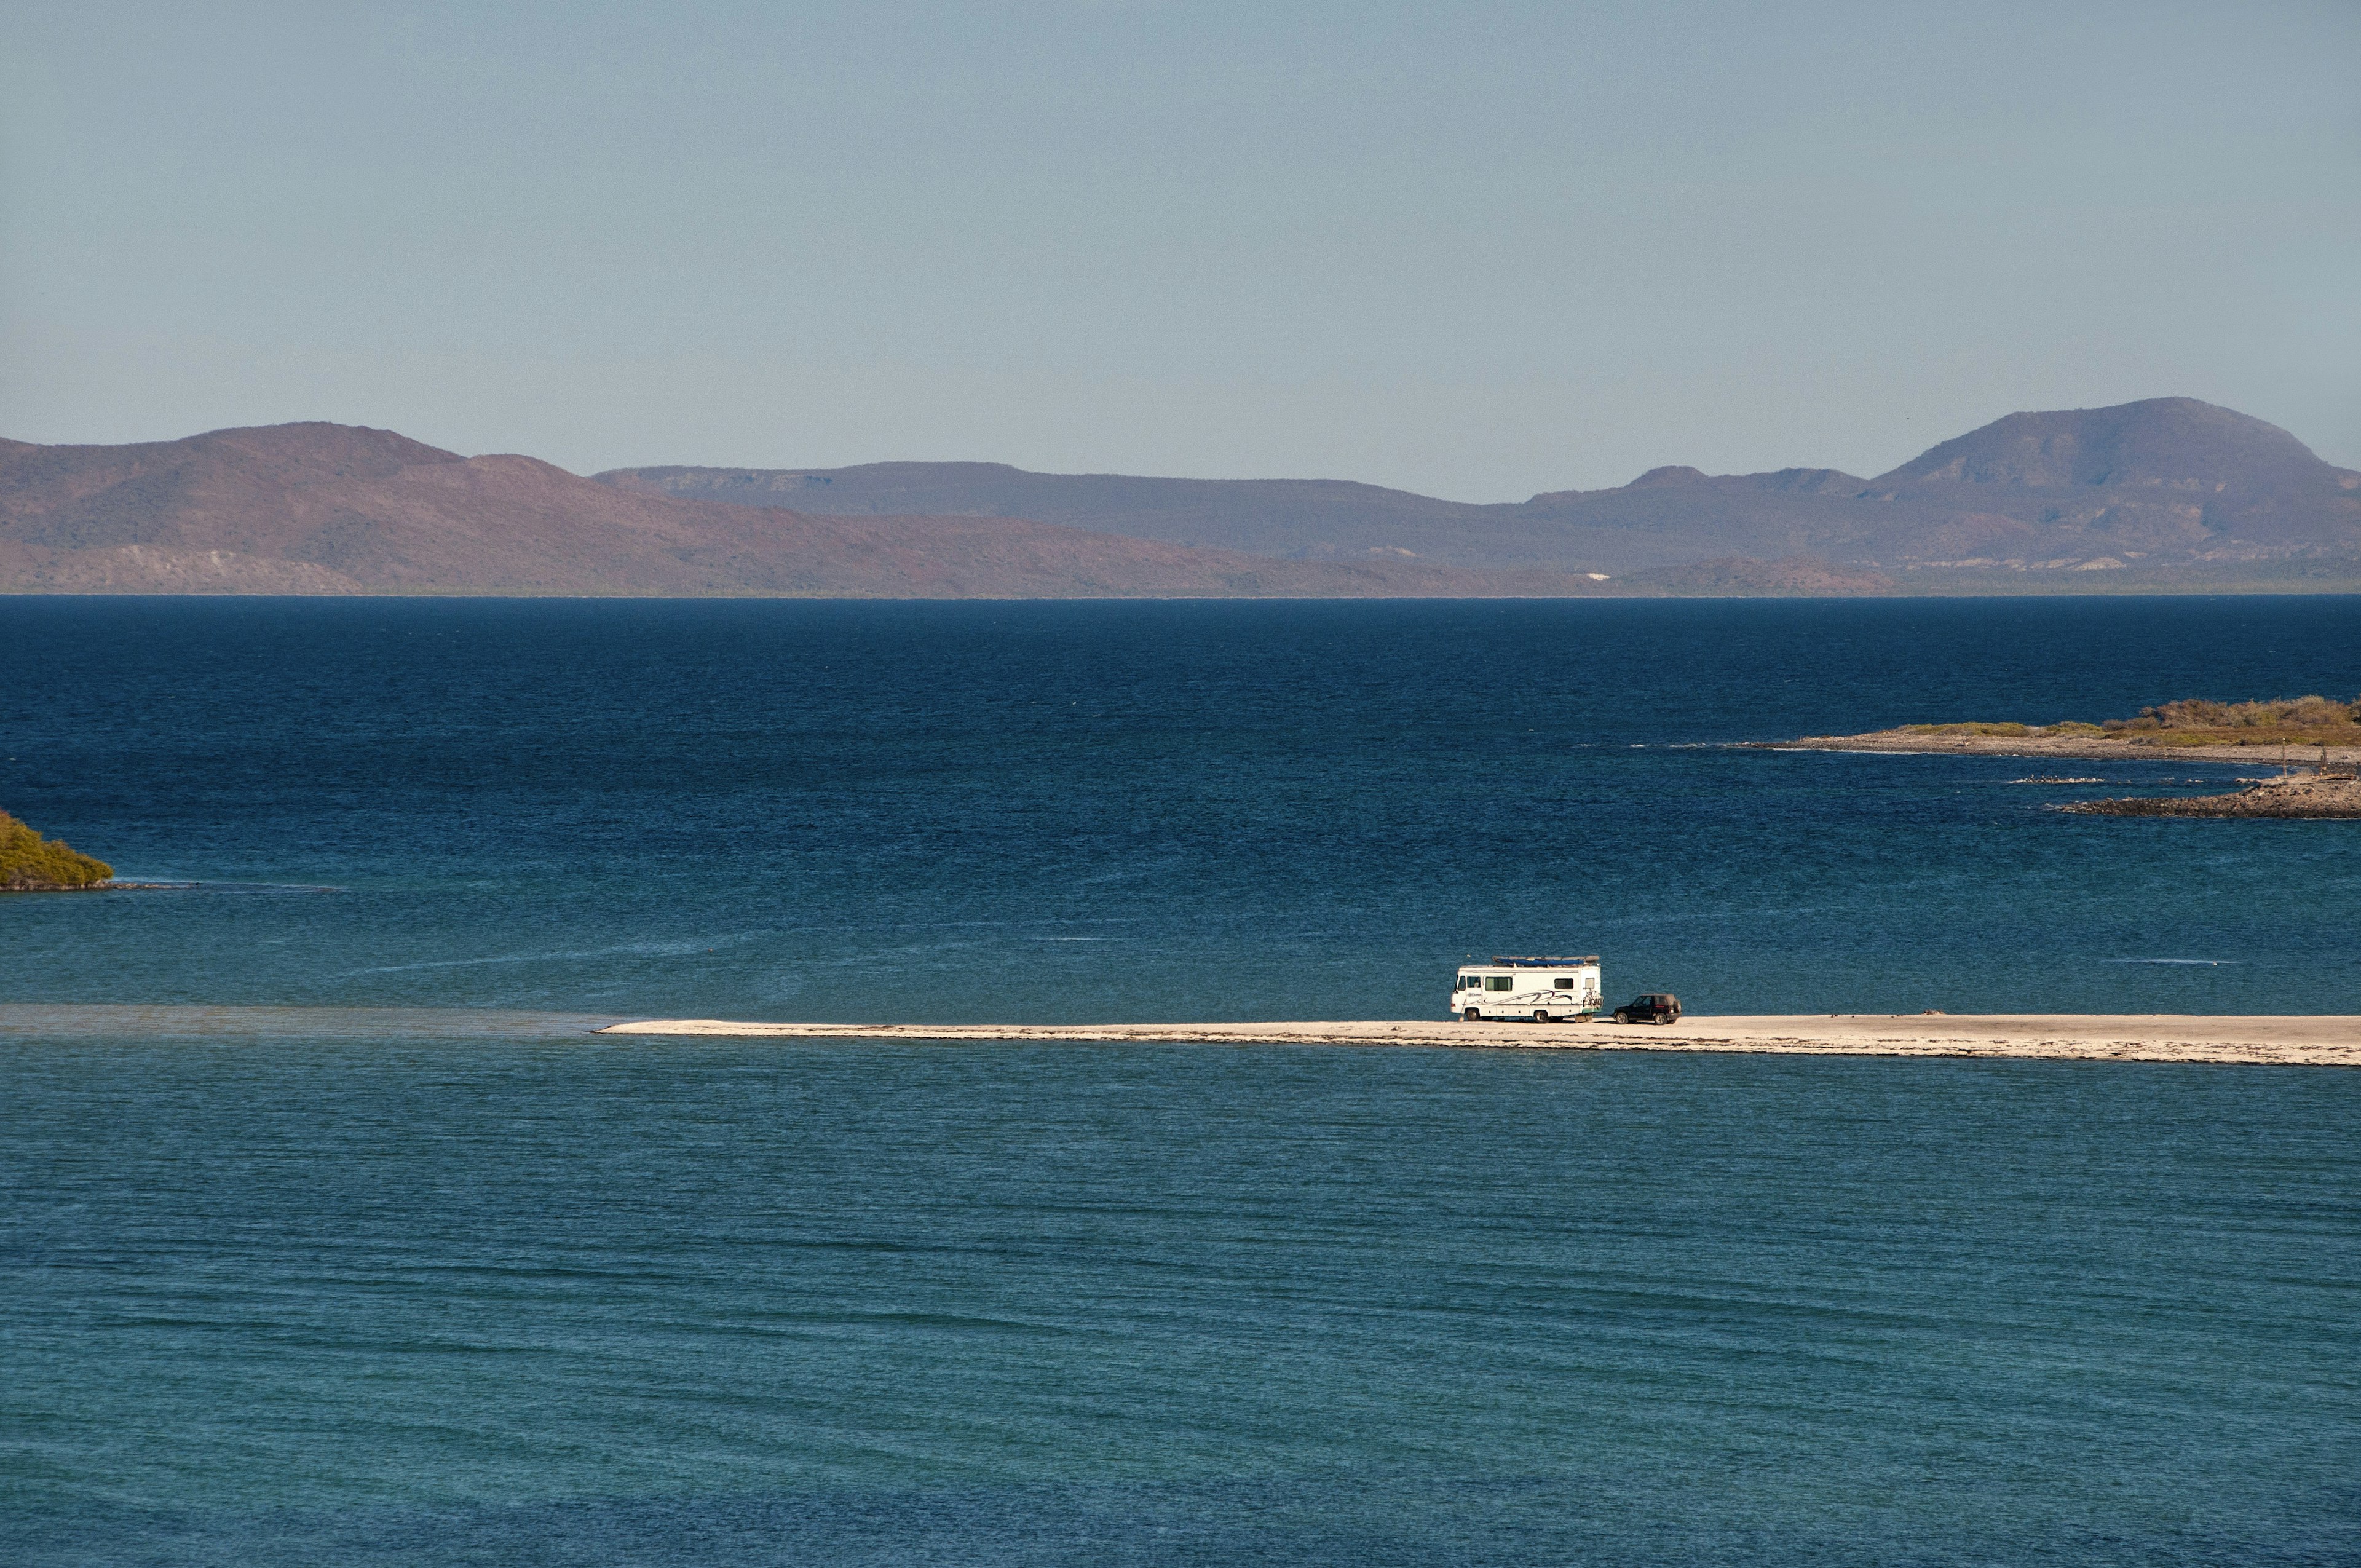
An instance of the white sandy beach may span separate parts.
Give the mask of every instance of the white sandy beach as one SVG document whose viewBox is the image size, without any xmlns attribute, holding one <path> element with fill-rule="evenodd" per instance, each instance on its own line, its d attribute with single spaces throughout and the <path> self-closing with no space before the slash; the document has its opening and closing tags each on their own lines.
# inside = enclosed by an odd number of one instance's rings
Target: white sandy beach
<svg viewBox="0 0 2361 1568">
<path fill-rule="evenodd" d="M 1694 1015 L 1670 1025 L 1370 1021 L 1051 1025 L 852 1025 L 659 1019 L 613 1025 L 600 1034 L 922 1042 L 1247 1043 L 2011 1058 L 2361 1067 L 2361 1016 L 1842 1014 L 1725 1016 Z"/>
</svg>

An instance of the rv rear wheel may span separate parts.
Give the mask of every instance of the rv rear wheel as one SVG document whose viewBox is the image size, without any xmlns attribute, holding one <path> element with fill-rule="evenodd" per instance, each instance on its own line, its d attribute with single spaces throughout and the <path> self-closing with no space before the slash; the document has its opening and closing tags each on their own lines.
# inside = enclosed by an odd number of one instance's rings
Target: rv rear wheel
<svg viewBox="0 0 2361 1568">
<path fill-rule="evenodd" d="M 1533 1015 L 1533 1021 L 1538 1024 L 1547 1024 L 1551 1022 L 1551 1014 L 1545 1010 L 1536 1010 Z"/>
<path fill-rule="evenodd" d="M 1467 1007 L 1463 1014 L 1463 1020 L 1472 1022 L 1480 1021 L 1481 1017 L 1480 1010 L 1476 1007 Z"/>
</svg>

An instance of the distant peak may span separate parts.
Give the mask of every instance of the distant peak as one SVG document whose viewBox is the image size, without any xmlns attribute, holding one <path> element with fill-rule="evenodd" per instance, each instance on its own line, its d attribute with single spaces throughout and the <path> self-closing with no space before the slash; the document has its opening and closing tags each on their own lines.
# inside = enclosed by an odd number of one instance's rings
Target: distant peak
<svg viewBox="0 0 2361 1568">
<path fill-rule="evenodd" d="M 1631 482 L 1626 488 L 1635 488 L 1689 484 L 1705 480 L 1708 477 L 1702 470 L 1688 466 L 1664 466 L 1649 470 Z"/>
<path fill-rule="evenodd" d="M 2099 408 L 2013 413 L 1931 449 L 1880 479 L 2059 487 L 2136 484 L 2202 489 L 2240 488 L 2262 483 L 2325 478 L 2333 471 L 2289 432 L 2250 416 L 2191 398 L 2172 396 Z"/>
</svg>

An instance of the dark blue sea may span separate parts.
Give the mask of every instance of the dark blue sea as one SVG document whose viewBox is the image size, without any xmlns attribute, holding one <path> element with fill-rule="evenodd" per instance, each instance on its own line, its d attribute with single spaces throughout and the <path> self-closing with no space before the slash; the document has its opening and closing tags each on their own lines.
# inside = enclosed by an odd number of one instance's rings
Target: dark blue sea
<svg viewBox="0 0 2361 1568">
<path fill-rule="evenodd" d="M 1235 1047 L 819 1045 L 590 1036 L 634 1014 L 950 1022 L 1442 1016 L 1454 966 L 1496 950 L 1599 952 L 1611 995 L 1670 989 L 1695 1012 L 2361 1012 L 2361 824 L 2075 817 L 2052 802 L 2224 784 L 2278 761 L 2080 764 L 1734 748 L 1928 718 L 2110 717 L 2170 698 L 2361 692 L 2361 601 L 2335 598 L 1861 602 L 909 604 L 0 598 L 0 806 L 167 890 L 0 898 L 0 1563 L 54 1564 L 2361 1564 L 2361 1075 L 2333 1069 Z"/>
</svg>

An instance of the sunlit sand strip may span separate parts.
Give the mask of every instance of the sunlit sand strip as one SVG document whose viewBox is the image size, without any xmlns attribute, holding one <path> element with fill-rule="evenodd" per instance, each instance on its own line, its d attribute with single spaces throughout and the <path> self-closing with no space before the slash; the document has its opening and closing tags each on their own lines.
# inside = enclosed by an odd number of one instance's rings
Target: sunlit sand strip
<svg viewBox="0 0 2361 1568">
<path fill-rule="evenodd" d="M 0 1039 L 581 1039 L 590 1035 L 799 1039 L 829 1041 L 1301 1044 L 1580 1050 L 1725 1051 L 1805 1054 L 2058 1058 L 2361 1066 L 2361 1016 L 2268 1016 L 2141 1015 L 1692 1015 L 1670 1026 L 1381 1021 L 1093 1025 L 871 1025 L 741 1022 L 703 1019 L 618 1020 L 614 1015 L 494 1009 L 0 1003 Z"/>
<path fill-rule="evenodd" d="M 2361 1066 L 2361 1017 L 2341 1015 L 2219 1017 L 2190 1015 L 1901 1015 L 1691 1016 L 1671 1025 L 1481 1024 L 1401 1021 L 1099 1025 L 1092 1025 L 796 1024 L 687 1019 L 651 1020 L 612 1025 L 599 1033 L 616 1035 L 917 1042 L 1250 1043 L 1999 1058 Z"/>
</svg>

